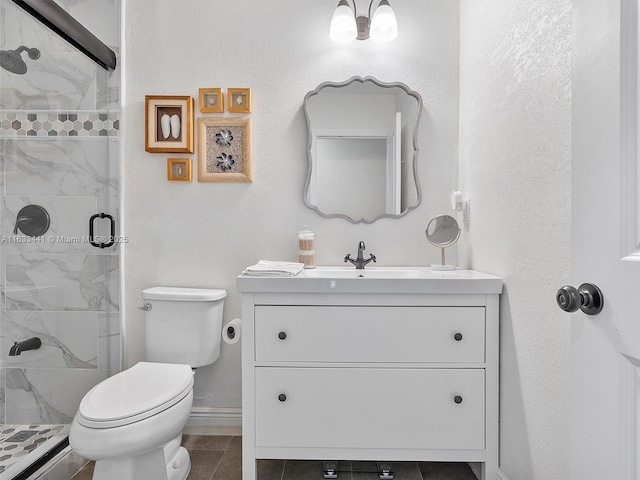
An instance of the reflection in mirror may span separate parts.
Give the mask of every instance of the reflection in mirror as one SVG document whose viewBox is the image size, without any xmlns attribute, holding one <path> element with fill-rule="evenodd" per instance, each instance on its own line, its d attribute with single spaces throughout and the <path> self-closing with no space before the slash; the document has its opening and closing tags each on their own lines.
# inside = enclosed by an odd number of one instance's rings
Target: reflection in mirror
<svg viewBox="0 0 640 480">
<path fill-rule="evenodd" d="M 431 268 L 435 270 L 455 270 L 456 265 L 446 265 L 445 254 L 445 248 L 455 244 L 459 238 L 461 230 L 455 218 L 448 215 L 439 215 L 430 221 L 425 231 L 426 236 L 430 243 L 437 247 L 441 248 L 441 264 L 432 264 Z"/>
<path fill-rule="evenodd" d="M 324 217 L 342 217 L 354 223 L 371 223 L 381 217 L 401 217 L 421 203 L 421 193 L 417 175 L 417 130 L 422 104 L 421 96 L 401 83 L 383 83 L 371 77 L 354 77 L 343 83 L 323 83 L 305 96 L 304 105 L 308 129 L 308 171 L 304 195 L 305 204 Z"/>
</svg>

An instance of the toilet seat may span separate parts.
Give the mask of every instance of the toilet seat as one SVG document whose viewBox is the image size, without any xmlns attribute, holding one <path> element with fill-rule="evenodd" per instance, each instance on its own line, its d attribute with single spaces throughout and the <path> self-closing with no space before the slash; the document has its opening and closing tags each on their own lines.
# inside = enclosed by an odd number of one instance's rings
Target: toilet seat
<svg viewBox="0 0 640 480">
<path fill-rule="evenodd" d="M 193 385 L 193 373 L 189 365 L 166 364 L 162 363 L 139 362 L 131 368 L 115 375 L 98 384 L 85 395 L 80 404 L 77 417 L 79 423 L 90 428 L 111 428 L 130 424 L 150 417 L 171 407 L 182 400 L 191 392 Z"/>
</svg>

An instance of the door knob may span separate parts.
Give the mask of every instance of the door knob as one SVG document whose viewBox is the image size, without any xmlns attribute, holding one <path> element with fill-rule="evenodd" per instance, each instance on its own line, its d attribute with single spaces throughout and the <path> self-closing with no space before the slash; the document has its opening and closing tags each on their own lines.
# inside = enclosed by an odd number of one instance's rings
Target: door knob
<svg viewBox="0 0 640 480">
<path fill-rule="evenodd" d="M 602 292 L 596 285 L 588 283 L 583 283 L 577 290 L 575 287 L 567 285 L 559 289 L 556 294 L 556 300 L 559 307 L 566 312 L 574 312 L 579 309 L 589 315 L 596 315 L 602 311 L 604 300 Z"/>
</svg>

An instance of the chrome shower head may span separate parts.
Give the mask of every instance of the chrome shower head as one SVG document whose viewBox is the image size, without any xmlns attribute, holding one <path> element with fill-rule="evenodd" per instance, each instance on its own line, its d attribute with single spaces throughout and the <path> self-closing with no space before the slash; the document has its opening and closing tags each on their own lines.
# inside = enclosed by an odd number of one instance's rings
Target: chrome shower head
<svg viewBox="0 0 640 480">
<path fill-rule="evenodd" d="M 15 50 L 0 50 L 0 66 L 10 72 L 17 74 L 25 74 L 27 71 L 27 66 L 21 56 L 22 51 L 27 51 L 30 59 L 37 60 L 40 56 L 40 51 L 35 48 L 29 48 L 25 46 L 21 46 Z"/>
</svg>

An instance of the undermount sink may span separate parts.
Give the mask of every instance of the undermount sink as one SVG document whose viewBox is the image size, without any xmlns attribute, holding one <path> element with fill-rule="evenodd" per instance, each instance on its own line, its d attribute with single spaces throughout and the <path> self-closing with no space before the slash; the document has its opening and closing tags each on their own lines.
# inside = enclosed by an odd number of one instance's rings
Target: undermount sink
<svg viewBox="0 0 640 480">
<path fill-rule="evenodd" d="M 303 270 L 303 276 L 309 278 L 370 278 L 389 279 L 412 278 L 418 278 L 425 277 L 423 273 L 409 267 L 405 268 L 397 267 L 369 267 L 359 270 L 352 267 L 327 266 Z"/>
</svg>

